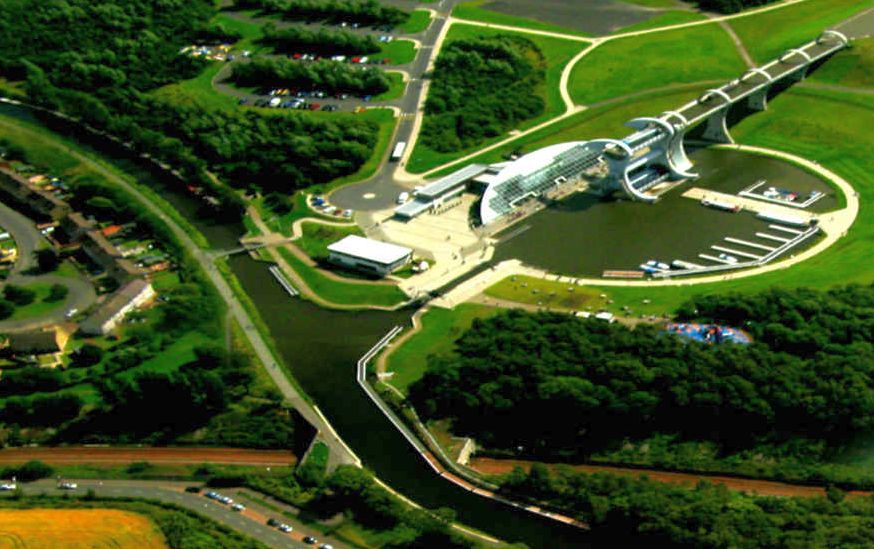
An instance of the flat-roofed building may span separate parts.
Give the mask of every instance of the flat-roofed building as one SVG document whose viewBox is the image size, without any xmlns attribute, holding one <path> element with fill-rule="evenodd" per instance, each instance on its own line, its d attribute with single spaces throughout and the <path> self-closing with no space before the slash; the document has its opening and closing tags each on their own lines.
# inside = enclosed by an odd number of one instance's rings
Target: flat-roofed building
<svg viewBox="0 0 874 549">
<path fill-rule="evenodd" d="M 83 333 L 91 335 L 104 335 L 112 331 L 124 318 L 130 311 L 145 304 L 155 296 L 154 288 L 146 279 L 138 278 L 127 283 L 114 293 L 87 318 L 80 326 Z"/>
<path fill-rule="evenodd" d="M 467 183 L 487 170 L 489 166 L 481 164 L 471 164 L 423 187 L 414 192 L 414 199 L 402 205 L 395 209 L 395 216 L 401 219 L 410 220 L 428 211 L 433 211 L 445 203 L 459 196 L 465 191 Z"/>
<path fill-rule="evenodd" d="M 329 261 L 342 267 L 380 276 L 385 276 L 410 262 L 412 255 L 412 250 L 405 247 L 369 239 L 354 235 L 350 235 L 328 246 L 329 256 Z"/>
</svg>

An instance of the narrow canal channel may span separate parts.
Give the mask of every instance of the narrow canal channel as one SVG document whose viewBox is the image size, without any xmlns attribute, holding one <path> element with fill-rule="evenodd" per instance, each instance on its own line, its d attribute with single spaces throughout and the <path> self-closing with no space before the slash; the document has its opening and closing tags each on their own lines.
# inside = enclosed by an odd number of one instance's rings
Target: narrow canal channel
<svg viewBox="0 0 874 549">
<path fill-rule="evenodd" d="M 232 270 L 261 312 L 284 359 L 303 388 L 318 404 L 340 435 L 371 470 L 392 487 L 418 503 L 429 508 L 448 507 L 456 511 L 458 521 L 507 541 L 525 543 L 531 547 L 592 547 L 588 533 L 470 493 L 438 477 L 365 395 L 355 381 L 356 361 L 392 327 L 399 324 L 408 326 L 412 310 L 393 312 L 374 311 L 342 312 L 322 309 L 300 298 L 290 298 L 270 275 L 265 264 L 241 255 L 230 259 Z M 181 191 L 178 183 L 146 161 L 130 155 L 126 149 L 104 139 L 77 136 L 75 141 L 92 148 L 143 184 L 156 189 L 201 232 L 215 248 L 232 248 L 244 231 L 241 223 L 217 223 L 202 217 L 200 202 Z M 28 109 L 0 103 L 0 113 L 34 124 L 42 124 Z M 63 132 L 65 124 L 52 124 L 50 129 Z"/>
</svg>

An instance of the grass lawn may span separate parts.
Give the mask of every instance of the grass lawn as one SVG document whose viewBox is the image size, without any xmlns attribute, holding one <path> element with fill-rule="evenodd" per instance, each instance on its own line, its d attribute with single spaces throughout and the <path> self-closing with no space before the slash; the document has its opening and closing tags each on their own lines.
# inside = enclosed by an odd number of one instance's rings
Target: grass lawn
<svg viewBox="0 0 874 549">
<path fill-rule="evenodd" d="M 622 0 L 624 3 L 637 5 L 645 7 L 654 8 L 675 8 L 678 6 L 678 2 L 675 0 Z"/>
<path fill-rule="evenodd" d="M 211 339 L 200 332 L 191 331 L 178 338 L 169 346 L 155 356 L 135 367 L 122 373 L 118 377 L 129 377 L 145 371 L 166 373 L 174 371 L 184 364 L 192 361 L 196 358 L 193 349 L 199 346 L 214 343 Z"/>
<path fill-rule="evenodd" d="M 8 320 L 24 320 L 39 317 L 47 314 L 62 306 L 67 298 L 57 301 L 45 301 L 49 295 L 51 286 L 50 284 L 36 283 L 34 284 L 24 284 L 23 287 L 33 290 L 36 294 L 34 301 L 28 305 L 20 306 L 16 306 L 14 312 Z"/>
<path fill-rule="evenodd" d="M 389 380 L 390 384 L 405 393 L 410 384 L 421 378 L 426 369 L 428 355 L 445 354 L 452 350 L 456 338 L 469 328 L 474 319 L 488 317 L 498 313 L 500 309 L 474 304 L 462 304 L 451 310 L 436 308 L 430 309 L 422 318 L 423 328 L 388 356 L 386 371 L 395 373 Z"/>
<path fill-rule="evenodd" d="M 412 12 L 408 20 L 397 28 L 399 31 L 406 34 L 415 34 L 424 31 L 430 26 L 431 20 L 431 13 L 427 10 L 417 9 Z"/>
<path fill-rule="evenodd" d="M 229 30 L 238 32 L 242 38 L 234 45 L 234 49 L 238 51 L 243 49 L 255 51 L 260 47 L 255 45 L 259 39 L 263 36 L 262 29 L 262 25 L 252 21 L 235 18 L 225 13 L 220 12 L 213 18 L 211 22 L 220 24 Z"/>
<path fill-rule="evenodd" d="M 485 294 L 494 298 L 523 303 L 528 303 L 547 308 L 558 308 L 580 310 L 599 310 L 604 304 L 604 300 L 598 296 L 602 293 L 597 290 L 566 283 L 557 283 L 527 276 L 511 276 L 500 281 L 487 289 Z"/>
<path fill-rule="evenodd" d="M 406 64 L 412 62 L 415 58 L 417 51 L 415 43 L 409 40 L 398 39 L 387 43 L 380 43 L 381 51 L 377 54 L 373 55 L 382 58 L 386 58 L 390 59 L 390 64 L 397 65 Z"/>
<path fill-rule="evenodd" d="M 407 300 L 405 294 L 394 285 L 367 283 L 369 282 L 340 281 L 327 277 L 316 269 L 307 265 L 291 252 L 283 247 L 279 247 L 278 251 L 310 288 L 314 292 L 324 299 L 340 304 L 365 307 L 369 305 L 392 306 Z"/>
<path fill-rule="evenodd" d="M 390 101 L 402 97 L 406 89 L 406 83 L 401 72 L 387 71 L 385 73 L 390 80 L 389 89 L 383 93 L 373 97 L 373 101 Z"/>
<path fill-rule="evenodd" d="M 760 63 L 767 62 L 778 57 L 787 49 L 799 46 L 814 39 L 825 29 L 848 18 L 855 13 L 874 5 L 874 0 L 808 0 L 808 1 L 758 15 L 730 20 L 730 24 L 755 60 Z"/>
<path fill-rule="evenodd" d="M 153 96 L 174 104 L 200 107 L 206 109 L 232 109 L 237 107 L 238 99 L 217 91 L 213 86 L 213 80 L 220 71 L 225 67 L 226 63 L 222 62 L 213 62 L 208 65 L 197 77 L 172 84 L 166 85 L 151 92 Z"/>
<path fill-rule="evenodd" d="M 539 48 L 546 60 L 546 72 L 544 84 L 537 90 L 546 101 L 545 113 L 522 124 L 516 129 L 525 129 L 557 116 L 565 111 L 565 106 L 560 93 L 560 84 L 561 74 L 566 64 L 578 53 L 588 45 L 588 43 L 485 28 L 468 25 L 458 24 L 452 26 L 447 36 L 446 41 L 501 35 L 514 35 L 521 36 L 531 41 Z M 416 145 L 406 167 L 410 173 L 421 173 L 465 155 L 491 143 L 507 138 L 507 133 L 466 149 L 449 153 L 440 153 L 425 146 L 419 141 Z"/>
<path fill-rule="evenodd" d="M 615 30 L 614 34 L 631 32 L 652 29 L 696 21 L 704 20 L 707 17 L 697 12 L 687 11 L 673 10 L 660 13 L 648 20 Z"/>
<path fill-rule="evenodd" d="M 829 60 L 810 76 L 810 81 L 851 87 L 874 88 L 874 39 L 869 38 L 854 41 L 851 48 L 843 50 Z"/>
<path fill-rule="evenodd" d="M 874 158 L 870 153 L 874 145 L 874 136 L 870 131 L 870 121 L 874 119 L 874 97 L 800 88 L 795 88 L 775 99 L 767 112 L 749 117 L 732 130 L 737 142 L 782 150 L 815 160 L 850 181 L 861 197 L 861 211 L 855 223 L 846 236 L 815 257 L 782 271 L 731 281 L 685 286 L 647 287 L 597 287 L 599 293 L 607 294 L 614 302 L 607 308 L 618 313 L 623 306 L 631 307 L 633 314 L 666 314 L 674 311 L 679 304 L 696 294 L 736 292 L 750 293 L 776 286 L 783 288 L 800 287 L 824 288 L 841 284 L 874 282 L 874 264 L 871 260 L 871 251 L 874 247 L 874 217 L 869 210 L 874 191 Z M 551 283 L 558 293 L 566 284 Z"/>
<path fill-rule="evenodd" d="M 488 23 L 561 33 L 583 36 L 588 36 L 579 31 L 553 24 L 493 11 L 482 7 L 483 4 L 490 3 L 492 0 L 474 0 L 459 4 L 453 8 L 452 16 L 456 18 L 484 22 Z"/>
<path fill-rule="evenodd" d="M 306 464 L 313 465 L 324 471 L 327 465 L 330 451 L 328 446 L 321 442 L 316 442 L 313 446 L 308 455 L 306 461 L 300 463 L 300 465 Z"/>
<path fill-rule="evenodd" d="M 353 224 L 347 227 L 325 225 L 313 222 L 306 222 L 302 224 L 303 236 L 294 243 L 309 256 L 315 259 L 327 258 L 328 254 L 327 247 L 331 244 L 349 235 L 354 235 L 363 236 L 363 233 L 359 227 Z"/>
<path fill-rule="evenodd" d="M 574 101 L 579 104 L 589 104 L 671 84 L 717 79 L 729 79 L 742 73 L 745 67 L 727 33 L 715 23 L 648 35 L 617 39 L 603 44 L 577 63 L 572 72 L 569 83 L 569 91 Z"/>
</svg>

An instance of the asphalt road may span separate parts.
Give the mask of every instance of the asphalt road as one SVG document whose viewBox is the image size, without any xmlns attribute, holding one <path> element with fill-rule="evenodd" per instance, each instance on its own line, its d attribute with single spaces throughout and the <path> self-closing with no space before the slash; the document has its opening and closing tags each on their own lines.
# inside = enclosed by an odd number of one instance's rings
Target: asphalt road
<svg viewBox="0 0 874 549">
<path fill-rule="evenodd" d="M 66 312 L 74 308 L 83 311 L 93 304 L 97 297 L 93 287 L 84 277 L 68 277 L 55 274 L 31 275 L 25 274 L 37 265 L 33 254 L 35 250 L 49 246 L 48 242 L 37 229 L 33 221 L 4 204 L 0 203 L 0 224 L 15 240 L 18 253 L 17 259 L 6 282 L 19 285 L 28 285 L 37 283 L 48 284 L 60 284 L 66 286 L 69 291 L 64 303 L 39 316 L 20 320 L 0 320 L 0 331 L 6 332 L 33 329 L 64 321 Z"/>
<path fill-rule="evenodd" d="M 372 211 L 384 209 L 393 205 L 399 193 L 410 189 L 395 180 L 394 173 L 399 164 L 386 160 L 395 144 L 402 141 L 409 143 L 413 134 L 415 117 L 423 94 L 424 78 L 434 52 L 434 46 L 440 35 L 453 6 L 461 0 L 444 0 L 438 4 L 427 6 L 437 11 L 437 17 L 433 19 L 428 29 L 415 37 L 422 43 L 416 58 L 407 68 L 410 79 L 405 95 L 398 102 L 401 114 L 394 137 L 376 174 L 363 182 L 341 187 L 332 193 L 329 198 L 330 202 L 339 208 L 363 211 Z"/>
<path fill-rule="evenodd" d="M 184 488 L 191 484 L 155 481 L 83 480 L 74 480 L 78 485 L 78 489 L 69 493 L 56 488 L 56 481 L 48 479 L 20 485 L 26 495 L 45 493 L 51 494 L 70 493 L 83 496 L 90 488 L 97 496 L 111 498 L 125 497 L 140 498 L 173 504 L 193 511 L 274 548 L 313 547 L 301 541 L 304 536 L 311 535 L 317 538 L 320 543 L 328 543 L 338 549 L 347 549 L 348 545 L 325 537 L 318 532 L 296 520 L 286 517 L 239 497 L 240 493 L 244 494 L 251 493 L 247 490 L 235 489 L 215 490 L 246 505 L 246 510 L 242 512 L 232 511 L 230 507 L 206 498 L 203 494 L 206 490 L 199 494 L 185 492 Z M 266 524 L 266 520 L 272 517 L 295 528 L 292 533 L 284 533 Z M 291 512 L 297 511 L 283 504 L 271 501 L 271 504 Z"/>
</svg>

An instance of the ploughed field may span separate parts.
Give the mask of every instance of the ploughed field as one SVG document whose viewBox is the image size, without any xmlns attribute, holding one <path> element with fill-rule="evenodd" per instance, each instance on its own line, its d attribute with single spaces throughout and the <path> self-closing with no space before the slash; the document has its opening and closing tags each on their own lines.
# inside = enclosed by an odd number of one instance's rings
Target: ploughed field
<svg viewBox="0 0 874 549">
<path fill-rule="evenodd" d="M 94 549 L 107 548 L 130 549 L 164 549 L 169 548 L 157 526 L 147 518 L 132 512 L 110 509 L 25 509 L 21 510 L 0 510 L 0 548 L 31 549 L 53 549 L 63 547 L 69 549 Z"/>
</svg>

